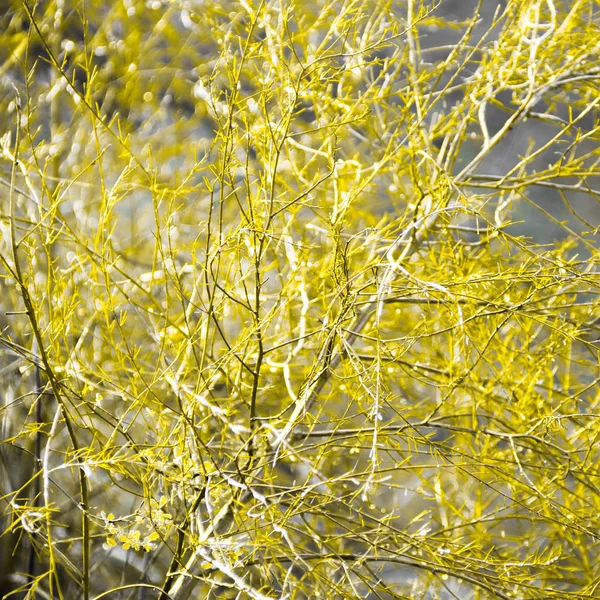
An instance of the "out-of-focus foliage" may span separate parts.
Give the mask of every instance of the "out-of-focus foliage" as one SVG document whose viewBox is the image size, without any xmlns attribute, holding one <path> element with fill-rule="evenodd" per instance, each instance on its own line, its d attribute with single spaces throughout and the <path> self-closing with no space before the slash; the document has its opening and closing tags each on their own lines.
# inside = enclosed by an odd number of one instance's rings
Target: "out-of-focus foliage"
<svg viewBox="0 0 600 600">
<path fill-rule="evenodd" d="M 600 409 L 598 349 L 599 51 L 598 4 L 592 0 L 479 2 L 466 17 L 448 18 L 449 0 L 239 0 L 200 0 L 91 2 L 11 0 L 0 14 L 0 299 L 2 592 L 16 598 L 286 598 L 421 598 L 591 598 L 600 594 Z"/>
</svg>

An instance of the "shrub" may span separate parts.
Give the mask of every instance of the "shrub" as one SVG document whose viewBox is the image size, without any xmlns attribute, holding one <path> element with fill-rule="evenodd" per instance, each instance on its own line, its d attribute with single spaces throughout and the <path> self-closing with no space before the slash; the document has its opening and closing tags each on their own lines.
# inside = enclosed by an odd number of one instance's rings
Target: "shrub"
<svg viewBox="0 0 600 600">
<path fill-rule="evenodd" d="M 23 2 L 5 3 L 2 19 L 0 224 L 2 423 L 2 588 L 7 597 L 76 598 L 589 598 L 598 595 L 599 472 L 598 259 L 598 12 L 593 0 L 480 2 L 458 15 L 451 0 L 186 1 Z"/>
</svg>

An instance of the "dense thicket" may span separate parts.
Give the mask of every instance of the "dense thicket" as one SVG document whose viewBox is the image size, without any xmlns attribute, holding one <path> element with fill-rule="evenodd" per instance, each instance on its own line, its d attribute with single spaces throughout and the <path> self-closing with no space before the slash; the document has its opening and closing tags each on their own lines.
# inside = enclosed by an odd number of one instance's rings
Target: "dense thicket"
<svg viewBox="0 0 600 600">
<path fill-rule="evenodd" d="M 600 595 L 600 447 L 598 230 L 600 223 L 598 4 L 592 0 L 470 2 L 399 0 L 88 1 L 3 2 L 0 18 L 0 203 L 1 591 L 11 598 L 170 598 L 569 599 Z"/>
</svg>

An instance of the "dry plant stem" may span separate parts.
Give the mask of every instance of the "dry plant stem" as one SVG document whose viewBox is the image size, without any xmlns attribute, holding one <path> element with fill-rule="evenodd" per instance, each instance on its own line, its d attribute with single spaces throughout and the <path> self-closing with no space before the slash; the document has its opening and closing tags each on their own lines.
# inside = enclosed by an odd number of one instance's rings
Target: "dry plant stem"
<svg viewBox="0 0 600 600">
<path fill-rule="evenodd" d="M 40 500 L 41 483 L 38 474 L 38 469 L 41 464 L 41 456 L 42 432 L 38 431 L 35 437 L 35 442 L 34 465 L 32 476 L 34 479 L 32 505 L 35 509 L 40 506 Z M 44 391 L 39 364 L 34 365 L 35 383 L 35 392 L 37 396 L 36 405 L 36 423 L 41 424 L 43 421 L 43 400 L 42 395 Z M 32 542 L 30 550 L 28 574 L 32 580 L 35 578 L 35 548 Z M 39 360 L 39 355 L 37 345 L 37 341 L 35 337 L 32 349 L 32 355 Z"/>
<path fill-rule="evenodd" d="M 167 573 L 167 577 L 163 585 L 160 600 L 165 600 L 170 597 L 170 594 L 176 594 L 182 582 L 182 578 L 175 579 L 176 572 L 179 571 L 186 573 L 188 566 L 183 564 L 183 560 L 185 552 L 184 547 L 185 538 L 188 532 L 191 521 L 191 516 L 196 512 L 206 493 L 206 485 L 198 494 L 192 506 L 192 508 L 186 516 L 186 520 L 179 526 L 177 536 L 177 545 L 173 553 L 173 557 Z"/>
<path fill-rule="evenodd" d="M 0 372 L 6 391 L 0 481 L 7 535 L 0 536 L 0 583 L 48 598 L 124 596 L 162 600 L 225 596 L 256 599 L 457 597 L 579 600 L 597 596 L 597 534 L 600 522 L 598 318 L 600 291 L 597 242 L 600 163 L 596 58 L 598 9 L 594 1 L 462 2 L 460 22 L 451 0 L 325 0 L 321 2 L 214 2 L 90 2 L 16 3 L 0 20 L 0 75 L 28 95 L 25 109 L 0 85 L 0 111 L 17 117 L 18 127 L 0 125 L 0 238 Z M 8 461 L 23 448 L 35 458 L 35 473 L 12 472 Z M 7 539 L 16 540 L 12 562 L 4 560 Z M 22 573 L 7 580 L 2 570 Z"/>
<path fill-rule="evenodd" d="M 15 210 L 14 189 L 11 184 L 10 195 L 10 241 L 12 252 L 13 263 L 12 267 L 2 260 L 6 269 L 11 272 L 19 288 L 39 353 L 42 365 L 50 383 L 54 397 L 59 404 L 74 452 L 78 454 L 79 448 L 77 438 L 66 407 L 62 399 L 60 385 L 49 362 L 44 346 L 44 342 L 38 323 L 36 310 L 22 275 L 14 218 Z M 82 466 L 78 470 L 81 501 L 80 505 L 82 534 L 82 592 L 84 600 L 89 600 L 90 586 L 89 579 L 90 557 L 90 542 L 89 521 L 87 513 L 89 507 L 88 502 L 88 489 L 87 476 Z M 11 174 L 11 181 L 14 182 L 18 165 L 21 115 L 20 99 L 17 92 L 16 98 L 17 115 L 16 135 L 14 157 Z M 40 365 L 37 361 L 34 366 L 39 369 Z M 41 405 L 41 395 L 38 400 Z"/>
<path fill-rule="evenodd" d="M 50 429 L 45 447 L 42 465 L 43 473 L 43 493 L 44 505 L 47 507 L 51 506 L 50 491 L 50 476 L 49 478 L 50 466 L 49 461 L 52 450 L 51 445 L 56 435 L 63 411 L 57 403 L 54 417 Z M 47 542 L 49 567 L 52 574 L 48 580 L 48 594 L 51 599 L 53 597 L 54 583 L 54 579 L 56 576 L 56 583 L 59 600 L 63 600 L 63 596 L 59 580 L 57 574 L 57 565 L 52 534 L 52 524 L 50 511 L 46 511 Z"/>
<path fill-rule="evenodd" d="M 168 576 L 171 584 L 167 590 L 171 596 L 176 600 L 181 596 L 177 596 L 184 591 L 183 587 L 187 578 L 189 578 L 194 569 L 198 564 L 198 556 L 196 552 L 192 552 L 188 560 L 185 565 L 178 564 L 177 572 L 170 570 Z M 213 518 L 199 539 L 200 544 L 206 543 L 209 539 L 217 533 L 220 528 L 227 522 L 230 517 L 230 512 L 232 509 L 232 501 L 228 501 Z M 174 580 L 174 573 L 178 575 Z"/>
</svg>

